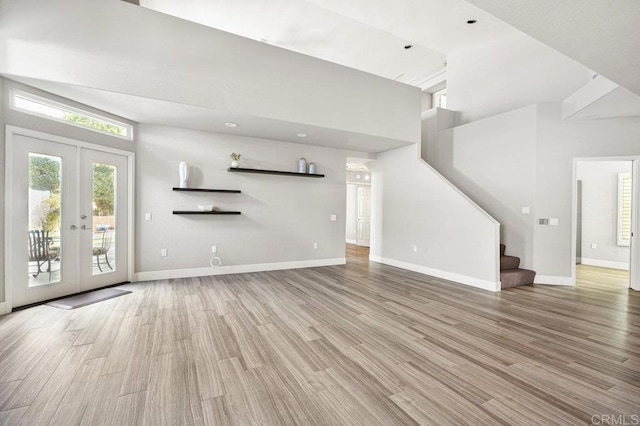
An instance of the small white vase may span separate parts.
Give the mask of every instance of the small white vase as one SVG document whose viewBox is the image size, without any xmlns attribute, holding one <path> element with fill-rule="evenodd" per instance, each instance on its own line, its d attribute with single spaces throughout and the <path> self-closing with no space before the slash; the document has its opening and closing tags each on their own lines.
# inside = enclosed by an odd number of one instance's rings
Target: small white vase
<svg viewBox="0 0 640 426">
<path fill-rule="evenodd" d="M 189 171 L 189 167 L 187 163 L 183 161 L 179 165 L 180 187 L 181 188 L 188 188 Z"/>
<path fill-rule="evenodd" d="M 310 163 L 308 173 L 311 174 L 316 174 L 316 164 L 314 163 Z"/>
<path fill-rule="evenodd" d="M 238 168 L 239 166 L 239 165 L 238 161 L 235 160 L 231 162 L 231 168 Z"/>
<path fill-rule="evenodd" d="M 305 159 L 304 158 L 300 158 L 298 162 L 298 173 L 307 173 L 307 163 Z"/>
</svg>

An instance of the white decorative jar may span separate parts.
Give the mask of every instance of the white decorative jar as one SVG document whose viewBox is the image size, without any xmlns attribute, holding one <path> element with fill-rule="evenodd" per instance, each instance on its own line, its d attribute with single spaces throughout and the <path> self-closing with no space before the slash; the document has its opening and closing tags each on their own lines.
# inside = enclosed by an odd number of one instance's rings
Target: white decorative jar
<svg viewBox="0 0 640 426">
<path fill-rule="evenodd" d="M 305 158 L 303 157 L 299 159 L 298 164 L 298 173 L 307 173 L 307 163 Z"/>
</svg>

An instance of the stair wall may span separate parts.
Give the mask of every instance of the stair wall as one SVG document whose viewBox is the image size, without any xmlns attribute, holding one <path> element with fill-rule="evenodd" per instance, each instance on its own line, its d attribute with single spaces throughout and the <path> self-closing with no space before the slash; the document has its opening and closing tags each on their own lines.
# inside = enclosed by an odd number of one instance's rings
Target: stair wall
<svg viewBox="0 0 640 426">
<path fill-rule="evenodd" d="M 420 144 L 387 151 L 379 155 L 372 176 L 371 260 L 493 291 L 500 291 L 499 254 L 498 250 L 500 224 L 420 158 Z"/>
<path fill-rule="evenodd" d="M 429 129 L 423 129 L 422 156 L 426 161 L 481 207 L 501 223 L 501 242 L 505 244 L 513 255 L 521 258 L 521 267 L 533 270 L 534 194 L 536 171 L 535 165 L 537 112 L 536 106 L 532 105 L 482 120 L 452 128 L 440 130 L 435 135 L 433 130 L 435 126 L 431 118 L 423 119 L 423 123 L 430 121 Z M 522 207 L 529 207 L 529 214 L 522 214 Z M 438 110 L 438 119 L 442 116 Z"/>
</svg>

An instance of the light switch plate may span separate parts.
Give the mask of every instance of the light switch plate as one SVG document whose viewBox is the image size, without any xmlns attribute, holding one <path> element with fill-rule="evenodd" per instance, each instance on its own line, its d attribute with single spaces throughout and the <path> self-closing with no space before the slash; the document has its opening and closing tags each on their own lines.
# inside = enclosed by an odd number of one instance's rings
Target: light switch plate
<svg viewBox="0 0 640 426">
<path fill-rule="evenodd" d="M 333 213 L 330 217 L 330 219 L 333 223 L 334 222 L 337 220 L 337 216 L 334 214 Z"/>
<path fill-rule="evenodd" d="M 150 213 L 145 213 L 145 220 L 147 221 L 151 221 L 152 219 L 152 214 Z"/>
<path fill-rule="evenodd" d="M 592 243 L 591 246 L 592 249 L 597 249 L 597 243 Z"/>
<path fill-rule="evenodd" d="M 558 226 L 559 222 L 559 219 L 557 218 L 550 218 L 549 221 L 549 225 L 554 226 Z"/>
<path fill-rule="evenodd" d="M 521 213 L 524 214 L 530 214 L 530 207 L 528 206 L 524 206 L 522 207 L 521 208 Z"/>
</svg>

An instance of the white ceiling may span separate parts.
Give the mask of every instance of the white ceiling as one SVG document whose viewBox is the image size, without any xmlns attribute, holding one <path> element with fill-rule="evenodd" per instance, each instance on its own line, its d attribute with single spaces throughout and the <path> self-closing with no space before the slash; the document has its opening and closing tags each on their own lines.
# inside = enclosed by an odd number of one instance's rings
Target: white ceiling
<svg viewBox="0 0 640 426">
<path fill-rule="evenodd" d="M 640 1 L 636 0 L 534 0 L 468 0 L 468 1 L 516 28 L 551 47 L 640 96 Z"/>
<path fill-rule="evenodd" d="M 589 120 L 594 119 L 619 118 L 630 117 L 636 117 L 640 116 L 640 97 L 622 87 L 617 88 L 582 109 L 570 117 L 570 119 L 585 119 Z"/>
<path fill-rule="evenodd" d="M 107 111 L 139 123 L 190 129 L 219 133 L 304 144 L 323 146 L 331 148 L 367 153 L 375 153 L 404 146 L 409 142 L 346 131 L 276 120 L 185 104 L 154 99 L 42 80 L 5 75 L 4 76 L 24 84 L 91 106 L 100 110 Z M 238 123 L 238 127 L 230 128 L 224 124 L 228 122 Z M 298 133 L 308 134 L 305 138 L 297 137 Z"/>
<path fill-rule="evenodd" d="M 517 31 L 493 17 L 462 0 L 379 0 L 357 1 L 331 0 L 181 0 L 140 0 L 141 6 L 201 24 L 381 76 L 423 88 L 427 79 L 445 66 L 446 55 L 455 50 L 468 48 L 514 35 Z M 471 19 L 477 20 L 476 24 L 470 25 L 465 22 Z M 403 49 L 408 44 L 412 45 L 412 49 Z"/>
</svg>

